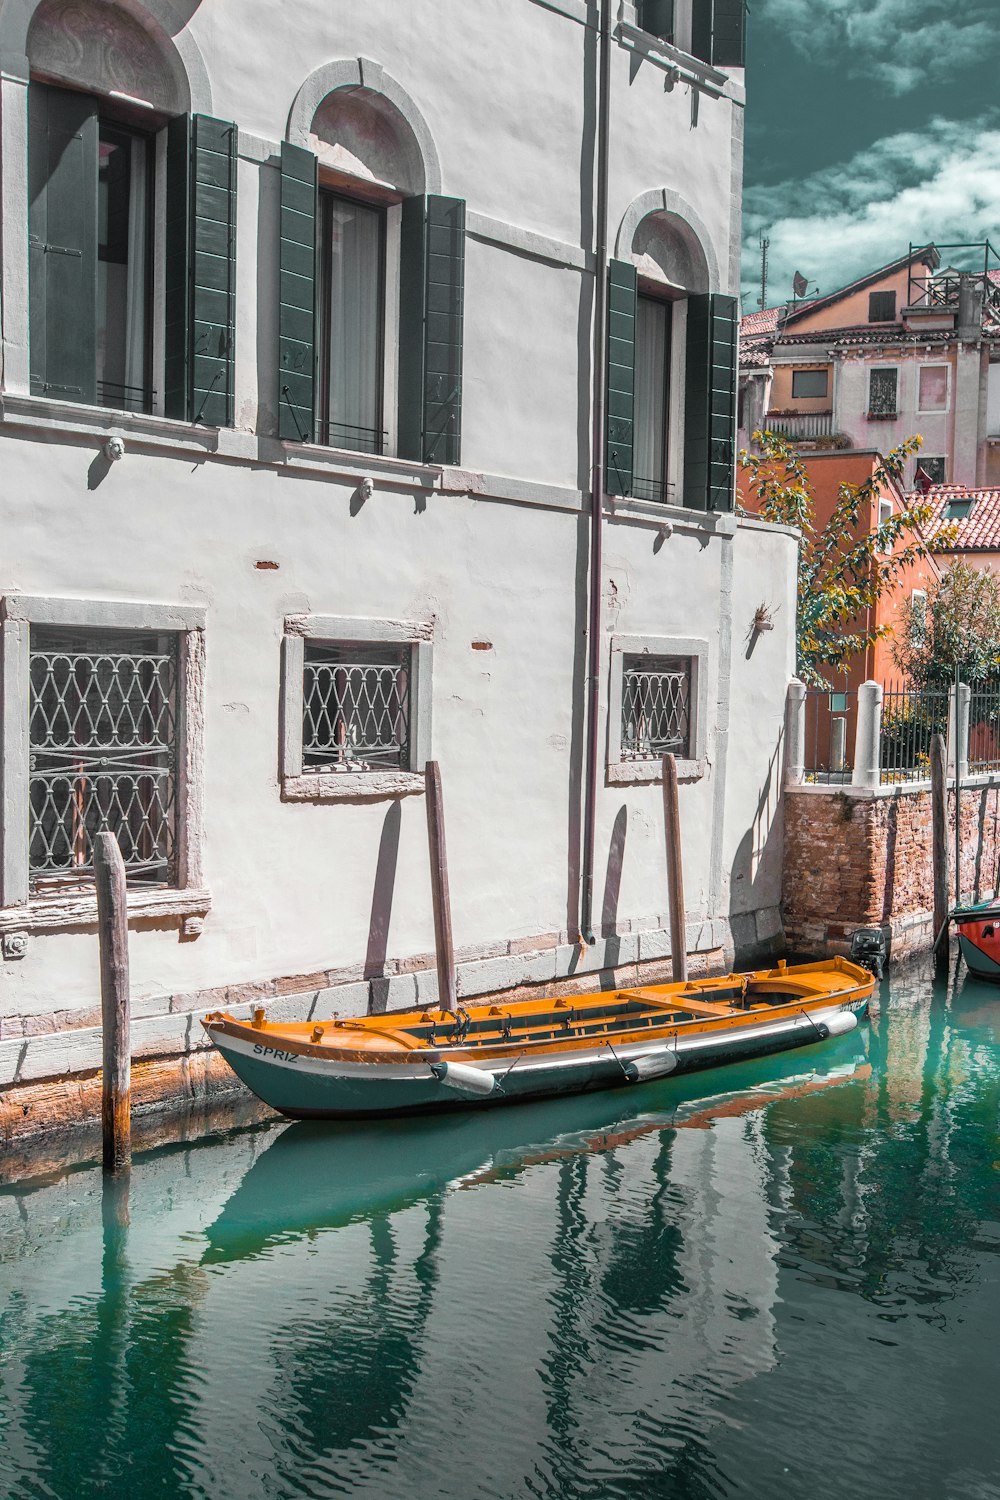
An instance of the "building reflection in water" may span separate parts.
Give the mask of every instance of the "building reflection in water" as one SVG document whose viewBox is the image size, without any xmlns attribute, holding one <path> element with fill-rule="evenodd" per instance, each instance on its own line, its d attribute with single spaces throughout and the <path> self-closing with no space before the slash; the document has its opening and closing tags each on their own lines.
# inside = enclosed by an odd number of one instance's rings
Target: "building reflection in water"
<svg viewBox="0 0 1000 1500">
<path fill-rule="evenodd" d="M 781 1366 L 790 1308 L 815 1291 L 846 1293 L 890 1316 L 938 1317 L 969 1276 L 969 1249 L 995 1199 L 996 1051 L 963 1022 L 963 994 L 926 1000 L 897 981 L 867 1040 L 856 1035 L 803 1057 L 607 1095 L 447 1119 L 344 1128 L 292 1127 L 151 1156 L 133 1170 L 131 1208 L 113 1185 L 101 1201 L 99 1173 L 85 1172 L 0 1196 L 0 1491 L 29 1495 L 294 1496 L 342 1491 L 385 1495 L 722 1496 L 733 1484 L 724 1459 L 735 1403 Z"/>
</svg>

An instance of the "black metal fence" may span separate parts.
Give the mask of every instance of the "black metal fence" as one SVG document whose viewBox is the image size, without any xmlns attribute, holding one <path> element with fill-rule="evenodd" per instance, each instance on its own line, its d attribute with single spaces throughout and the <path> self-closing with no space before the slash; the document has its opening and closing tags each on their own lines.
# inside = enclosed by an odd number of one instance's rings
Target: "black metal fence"
<svg viewBox="0 0 1000 1500">
<path fill-rule="evenodd" d="M 883 691 L 880 745 L 880 781 L 883 785 L 928 780 L 930 776 L 930 749 L 932 736 L 937 733 L 947 735 L 949 712 L 949 693 L 947 688 L 918 690 L 889 685 Z"/>
<path fill-rule="evenodd" d="M 968 761 L 970 774 L 982 774 L 1000 770 L 1000 684 L 993 683 L 986 685 L 973 685 L 970 694 Z"/>
<path fill-rule="evenodd" d="M 808 689 L 805 696 L 805 781 L 817 784 L 848 784 L 852 780 L 857 719 L 857 691 L 838 692 L 825 689 Z"/>
</svg>

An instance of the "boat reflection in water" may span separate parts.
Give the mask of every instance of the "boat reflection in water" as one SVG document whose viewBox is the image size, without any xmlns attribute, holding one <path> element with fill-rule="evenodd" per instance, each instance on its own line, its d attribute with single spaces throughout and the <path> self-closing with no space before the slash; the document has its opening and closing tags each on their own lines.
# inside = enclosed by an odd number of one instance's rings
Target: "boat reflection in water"
<svg viewBox="0 0 1000 1500">
<path fill-rule="evenodd" d="M 524 1455 L 516 1439 L 528 1391 L 545 1441 L 536 1459 L 549 1474 L 547 1493 L 573 1494 L 585 1444 L 601 1471 L 636 1474 L 637 1427 L 652 1421 L 670 1433 L 671 1465 L 705 1460 L 706 1407 L 696 1388 L 710 1369 L 717 1393 L 774 1363 L 772 1306 L 777 1276 L 758 1138 L 764 1108 L 868 1077 L 858 1034 L 781 1070 L 765 1062 L 718 1075 L 726 1090 L 697 1098 L 695 1079 L 644 1086 L 616 1099 L 606 1095 L 452 1118 L 352 1126 L 289 1125 L 259 1157 L 207 1231 L 203 1267 L 227 1271 L 235 1296 L 286 1307 L 280 1322 L 261 1313 L 257 1361 L 267 1373 L 254 1402 L 262 1429 L 272 1440 L 280 1493 L 294 1494 L 298 1462 L 309 1453 L 315 1483 L 378 1488 L 374 1475 L 395 1494 L 463 1493 L 459 1478 L 405 1482 L 396 1472 L 397 1443 L 437 1389 L 473 1451 L 487 1452 L 499 1488 L 468 1493 L 522 1493 Z M 550 1229 L 518 1224 L 524 1194 L 503 1192 L 504 1186 L 524 1189 L 532 1222 L 542 1213 Z M 673 1453 L 679 1422 L 695 1447 L 686 1457 Z M 628 1408 L 639 1390 L 648 1406 L 642 1414 Z M 664 1445 L 656 1438 L 650 1451 L 662 1470 Z"/>
<path fill-rule="evenodd" d="M 820 1045 L 782 1061 L 768 1059 L 720 1071 L 711 1081 L 731 1086 L 709 1094 L 704 1076 L 657 1082 L 632 1088 L 628 1093 L 516 1105 L 502 1112 L 356 1123 L 300 1122 L 283 1128 L 254 1163 L 216 1221 L 208 1229 L 204 1265 L 247 1258 L 303 1234 L 313 1234 L 379 1213 L 387 1214 L 442 1194 L 444 1190 L 509 1178 L 532 1165 L 615 1150 L 668 1129 L 706 1127 L 713 1121 L 758 1110 L 771 1103 L 816 1092 L 858 1076 L 865 1053 L 862 1035 Z"/>
</svg>

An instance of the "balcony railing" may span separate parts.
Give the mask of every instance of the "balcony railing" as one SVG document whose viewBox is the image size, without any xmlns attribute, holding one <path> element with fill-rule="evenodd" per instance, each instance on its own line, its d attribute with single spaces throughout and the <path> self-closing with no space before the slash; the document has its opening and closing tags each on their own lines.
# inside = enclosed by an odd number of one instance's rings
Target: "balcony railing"
<svg viewBox="0 0 1000 1500">
<path fill-rule="evenodd" d="M 768 412 L 765 423 L 766 430 L 794 441 L 809 441 L 833 436 L 833 415 L 832 410 L 807 413 L 783 412 Z"/>
</svg>

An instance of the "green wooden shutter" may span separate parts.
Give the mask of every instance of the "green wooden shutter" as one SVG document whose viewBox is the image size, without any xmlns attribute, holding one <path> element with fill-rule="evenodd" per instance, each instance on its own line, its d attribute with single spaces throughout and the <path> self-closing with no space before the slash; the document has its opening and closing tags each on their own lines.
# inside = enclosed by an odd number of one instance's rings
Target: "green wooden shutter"
<svg viewBox="0 0 1000 1500">
<path fill-rule="evenodd" d="M 454 464 L 460 463 L 463 356 L 465 222 L 465 201 L 431 194 L 403 201 L 401 227 L 399 390 L 398 443 L 400 456 L 427 463 Z"/>
<path fill-rule="evenodd" d="M 661 39 L 672 41 L 674 30 L 674 0 L 641 0 L 638 11 L 640 27 L 648 33 Z"/>
<path fill-rule="evenodd" d="M 425 331 L 424 422 L 424 461 L 445 464 L 460 463 L 463 357 L 465 224 L 465 201 L 430 194 L 427 199 L 427 294 Z"/>
<path fill-rule="evenodd" d="M 631 495 L 633 480 L 635 355 L 637 275 L 634 263 L 611 260 L 608 270 L 608 291 L 605 486 L 606 493 L 623 496 Z"/>
<path fill-rule="evenodd" d="M 32 82 L 28 87 L 29 265 L 30 391 L 58 399 L 94 403 L 96 398 L 98 115 L 96 98 Z"/>
<path fill-rule="evenodd" d="M 423 460 L 423 397 L 425 289 L 426 285 L 425 228 L 425 199 L 421 196 L 405 199 L 401 206 L 400 251 L 400 296 L 398 374 L 398 452 L 400 457 L 419 462 Z"/>
<path fill-rule="evenodd" d="M 190 315 L 190 274 L 189 270 L 191 121 L 189 116 L 181 115 L 171 120 L 166 127 L 166 212 L 164 253 L 165 259 L 165 328 L 164 411 L 167 417 L 189 421 Z"/>
<path fill-rule="evenodd" d="M 709 64 L 724 67 L 745 65 L 745 0 L 692 0 L 692 54 Z"/>
<path fill-rule="evenodd" d="M 170 121 L 167 127 L 166 162 L 164 411 L 168 417 L 215 426 L 231 425 L 234 420 L 237 129 L 234 124 L 199 115 L 192 119 L 184 114 Z"/>
<path fill-rule="evenodd" d="M 315 421 L 315 344 L 316 244 L 318 197 L 318 163 L 314 153 L 284 141 L 281 154 L 279 274 L 279 360 L 278 383 L 279 410 L 278 427 L 280 438 L 292 441 L 313 441 Z"/>
<path fill-rule="evenodd" d="M 713 0 L 692 0 L 691 27 L 691 55 L 710 64 L 712 59 Z"/>
<path fill-rule="evenodd" d="M 234 418 L 234 394 L 237 161 L 237 127 L 232 123 L 197 114 L 193 121 L 191 164 L 191 301 L 190 420 L 213 426 L 232 425 Z"/>
<path fill-rule="evenodd" d="M 735 456 L 737 299 L 720 294 L 705 294 L 687 299 L 685 417 L 684 505 L 701 510 L 732 510 Z"/>
<path fill-rule="evenodd" d="M 721 67 L 741 67 L 745 65 L 745 0 L 714 0 L 712 35 L 712 64 Z"/>
</svg>

